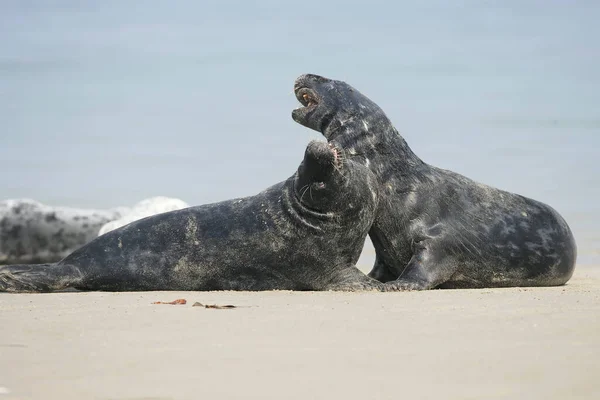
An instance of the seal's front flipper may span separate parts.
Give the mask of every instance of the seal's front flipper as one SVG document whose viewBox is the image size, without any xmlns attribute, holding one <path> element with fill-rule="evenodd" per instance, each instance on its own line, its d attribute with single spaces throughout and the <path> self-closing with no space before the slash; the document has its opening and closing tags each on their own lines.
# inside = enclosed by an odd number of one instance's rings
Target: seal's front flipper
<svg viewBox="0 0 600 400">
<path fill-rule="evenodd" d="M 413 256 L 398 279 L 384 284 L 386 291 L 422 290 L 433 289 L 450 279 L 456 270 L 456 265 L 452 257 L 447 256 L 442 259 L 437 255 L 444 253 L 435 249 L 437 241 L 434 239 L 424 239 L 413 243 Z"/>
<path fill-rule="evenodd" d="M 384 291 L 384 284 L 367 276 L 356 267 L 351 267 L 343 270 L 324 288 L 324 290 L 337 291 Z"/>
<path fill-rule="evenodd" d="M 57 264 L 26 264 L 22 265 L 9 265 L 0 267 L 0 291 L 9 292 L 48 292 L 65 289 L 69 287 L 80 278 L 80 273 L 73 267 Z"/>
</svg>

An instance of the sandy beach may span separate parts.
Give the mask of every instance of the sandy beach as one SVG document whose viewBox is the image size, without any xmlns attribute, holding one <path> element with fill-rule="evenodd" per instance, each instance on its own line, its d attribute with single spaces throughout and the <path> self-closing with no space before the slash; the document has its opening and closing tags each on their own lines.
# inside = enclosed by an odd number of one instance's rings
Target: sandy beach
<svg viewBox="0 0 600 400">
<path fill-rule="evenodd" d="M 442 290 L 402 293 L 267 292 L 191 292 L 0 294 L 0 400 L 35 399 L 123 399 L 134 400 L 193 399 L 389 399 L 408 398 L 479 399 L 483 398 L 564 399 L 593 399 L 600 394 L 600 267 L 579 267 L 569 284 L 563 287 L 466 290 Z M 194 302 L 239 306 L 234 309 L 209 309 L 191 306 Z M 181 298 L 187 299 L 187 305 L 154 305 L 154 301 L 169 301 Z"/>
</svg>

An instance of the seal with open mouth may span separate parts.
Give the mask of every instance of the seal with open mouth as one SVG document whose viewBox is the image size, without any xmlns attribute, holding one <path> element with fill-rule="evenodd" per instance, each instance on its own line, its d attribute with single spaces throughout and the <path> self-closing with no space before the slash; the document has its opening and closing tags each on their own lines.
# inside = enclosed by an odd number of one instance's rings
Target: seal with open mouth
<svg viewBox="0 0 600 400">
<path fill-rule="evenodd" d="M 254 196 L 167 212 L 139 220 L 100 236 L 57 263 L 36 265 L 14 265 L 0 267 L 0 291 L 21 292 L 45 292 L 66 289 L 119 291 L 162 290 L 381 290 L 382 283 L 365 275 L 355 267 L 378 205 L 378 186 L 375 178 L 368 168 L 345 157 L 343 151 L 328 143 L 313 141 L 307 147 L 303 161 L 294 175 Z"/>
<path fill-rule="evenodd" d="M 296 96 L 303 106 L 291 112 L 293 119 L 300 124 L 321 132 L 330 143 L 345 150 L 348 157 L 359 160 L 378 177 L 381 197 L 375 221 L 369 233 L 376 251 L 375 265 L 369 275 L 387 284 L 387 289 L 416 290 L 436 288 L 460 288 L 563 285 L 572 277 L 576 259 L 576 245 L 572 233 L 564 219 L 551 207 L 540 202 L 478 183 L 456 173 L 428 165 L 415 155 L 378 105 L 348 84 L 315 75 L 303 75 L 296 80 L 294 88 Z"/>
</svg>

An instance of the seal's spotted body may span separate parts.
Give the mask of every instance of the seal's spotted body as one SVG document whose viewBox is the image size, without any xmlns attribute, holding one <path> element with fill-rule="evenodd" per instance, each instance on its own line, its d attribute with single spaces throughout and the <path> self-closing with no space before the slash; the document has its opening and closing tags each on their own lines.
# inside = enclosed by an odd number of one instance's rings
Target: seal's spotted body
<svg viewBox="0 0 600 400">
<path fill-rule="evenodd" d="M 33 265 L 17 265 L 0 267 L 0 291 L 51 291 L 65 289 L 124 291 L 145 290 L 342 290 L 382 289 L 381 283 L 366 276 L 355 267 L 368 231 L 373 221 L 378 201 L 377 183 L 371 172 L 359 163 L 340 160 L 338 152 L 325 142 L 310 142 L 303 162 L 294 176 L 269 188 L 255 196 L 168 212 L 137 221 L 101 236 L 55 264 Z"/>
<path fill-rule="evenodd" d="M 378 106 L 348 84 L 314 75 L 303 75 L 297 79 L 294 90 L 298 99 L 304 106 L 293 111 L 292 116 L 299 123 L 323 133 L 329 142 L 344 149 L 347 155 L 364 163 L 378 178 L 381 196 L 375 221 L 369 233 L 376 251 L 376 262 L 369 276 L 388 283 L 387 289 L 428 289 L 437 287 L 458 288 L 562 285 L 570 279 L 575 266 L 576 246 L 572 233 L 563 218 L 549 206 L 531 199 L 480 184 L 456 173 L 428 165 L 417 157 Z"/>
</svg>

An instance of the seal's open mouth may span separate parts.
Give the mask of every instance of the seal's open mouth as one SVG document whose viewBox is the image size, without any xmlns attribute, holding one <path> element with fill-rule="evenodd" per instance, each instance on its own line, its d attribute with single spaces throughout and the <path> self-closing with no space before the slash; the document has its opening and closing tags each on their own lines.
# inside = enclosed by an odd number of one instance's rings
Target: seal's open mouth
<svg viewBox="0 0 600 400">
<path fill-rule="evenodd" d="M 333 164 L 335 169 L 339 171 L 341 171 L 343 164 L 343 155 L 341 151 L 333 144 L 329 142 L 328 141 L 328 145 L 332 151 L 333 155 Z"/>
<path fill-rule="evenodd" d="M 306 87 L 302 87 L 295 90 L 295 94 L 298 100 L 304 107 L 304 108 L 309 109 L 314 108 L 318 104 L 318 100 L 316 96 L 314 91 Z"/>
</svg>

